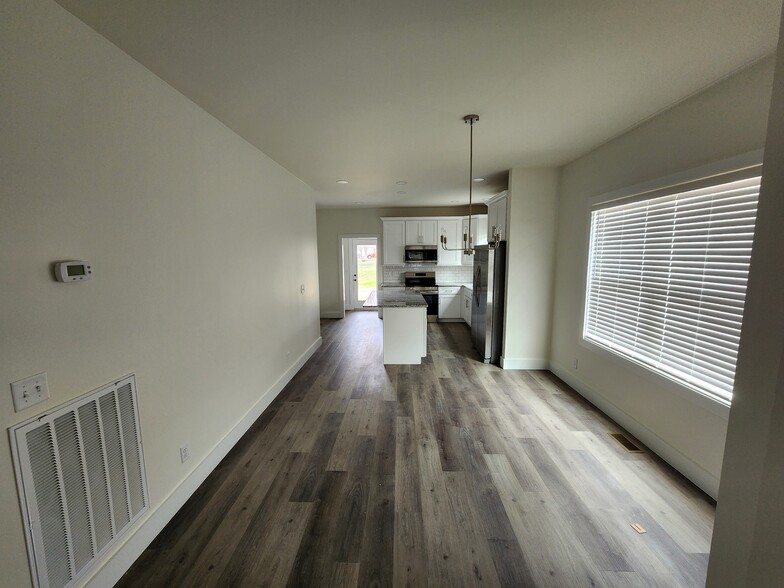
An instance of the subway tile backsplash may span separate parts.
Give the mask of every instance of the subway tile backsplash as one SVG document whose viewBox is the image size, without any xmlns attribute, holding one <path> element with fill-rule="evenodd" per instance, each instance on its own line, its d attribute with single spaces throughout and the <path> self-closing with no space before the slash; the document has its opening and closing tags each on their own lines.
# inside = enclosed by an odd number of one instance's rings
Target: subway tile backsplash
<svg viewBox="0 0 784 588">
<path fill-rule="evenodd" d="M 453 285 L 470 284 L 473 279 L 473 265 L 459 266 L 435 266 L 432 264 L 408 264 L 404 265 L 383 265 L 383 285 L 402 285 L 404 282 L 404 273 L 408 271 L 436 271 L 436 281 L 438 285 Z"/>
</svg>

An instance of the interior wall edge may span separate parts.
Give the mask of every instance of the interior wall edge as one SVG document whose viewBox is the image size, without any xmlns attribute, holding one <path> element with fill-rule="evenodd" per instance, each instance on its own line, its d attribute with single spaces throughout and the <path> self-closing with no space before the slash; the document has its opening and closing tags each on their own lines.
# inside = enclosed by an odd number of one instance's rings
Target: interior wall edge
<svg viewBox="0 0 784 588">
<path fill-rule="evenodd" d="M 549 360 L 546 358 L 512 358 L 502 356 L 500 361 L 502 369 L 519 370 L 545 370 L 549 369 Z"/>
<path fill-rule="evenodd" d="M 340 319 L 344 318 L 344 312 L 339 310 L 331 310 L 327 311 L 323 309 L 320 313 L 320 318 L 325 319 Z"/>
<path fill-rule="evenodd" d="M 320 335 L 262 396 L 177 487 L 137 525 L 128 537 L 106 561 L 85 582 L 85 586 L 96 588 L 112 586 L 118 581 L 169 522 L 266 409 L 323 343 Z"/>
<path fill-rule="evenodd" d="M 713 499 L 718 499 L 719 478 L 714 476 L 676 448 L 668 443 L 657 434 L 603 396 L 595 389 L 572 374 L 568 369 L 554 362 L 550 362 L 550 371 L 561 379 L 592 404 L 645 444 L 648 448 L 682 474 Z"/>
</svg>

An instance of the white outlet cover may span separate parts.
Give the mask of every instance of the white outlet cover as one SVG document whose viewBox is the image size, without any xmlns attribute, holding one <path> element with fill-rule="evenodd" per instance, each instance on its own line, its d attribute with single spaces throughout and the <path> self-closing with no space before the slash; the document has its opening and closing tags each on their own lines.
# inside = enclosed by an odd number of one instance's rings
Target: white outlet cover
<svg viewBox="0 0 784 588">
<path fill-rule="evenodd" d="M 18 412 L 49 399 L 50 397 L 46 371 L 35 375 L 12 383 L 11 388 L 15 411 Z"/>
<path fill-rule="evenodd" d="M 188 445 L 186 445 L 180 448 L 181 462 L 182 463 L 183 463 L 187 462 L 190 458 L 190 450 Z"/>
</svg>

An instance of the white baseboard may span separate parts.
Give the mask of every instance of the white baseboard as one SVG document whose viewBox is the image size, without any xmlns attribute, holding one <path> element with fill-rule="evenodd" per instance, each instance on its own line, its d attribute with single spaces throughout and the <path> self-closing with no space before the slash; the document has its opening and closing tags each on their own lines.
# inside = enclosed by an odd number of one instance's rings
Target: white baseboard
<svg viewBox="0 0 784 588">
<path fill-rule="evenodd" d="M 544 358 L 509 358 L 502 356 L 500 361 L 502 369 L 523 370 L 540 370 L 549 368 L 549 361 Z"/>
<path fill-rule="evenodd" d="M 339 319 L 344 318 L 344 311 L 320 311 L 320 318 Z"/>
<path fill-rule="evenodd" d="M 114 585 L 124 574 L 227 454 L 300 369 L 323 343 L 320 336 L 273 385 L 269 388 L 255 404 L 235 425 L 179 486 L 143 520 L 139 521 L 128 538 L 92 576 L 86 581 L 85 586 L 100 588 Z"/>
<path fill-rule="evenodd" d="M 552 363 L 549 368 L 552 372 L 598 408 L 640 440 L 654 452 L 715 500 L 718 494 L 719 479 L 703 468 L 638 421 L 633 417 L 602 396 L 599 392 L 578 378 L 568 370 L 557 364 Z"/>
</svg>

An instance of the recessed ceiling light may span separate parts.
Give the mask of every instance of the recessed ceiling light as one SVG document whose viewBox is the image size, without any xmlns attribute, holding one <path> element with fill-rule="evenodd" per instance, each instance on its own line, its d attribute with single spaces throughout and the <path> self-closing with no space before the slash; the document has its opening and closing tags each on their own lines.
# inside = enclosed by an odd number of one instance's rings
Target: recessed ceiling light
<svg viewBox="0 0 784 588">
<path fill-rule="evenodd" d="M 337 180 L 336 183 L 341 184 L 348 184 L 349 182 L 348 180 L 340 179 L 341 180 Z"/>
<path fill-rule="evenodd" d="M 406 185 L 407 183 L 407 181 L 397 181 L 396 184 L 399 185 Z"/>
<path fill-rule="evenodd" d="M 476 182 L 481 182 L 485 181 L 485 178 L 481 177 L 480 177 L 473 178 L 473 181 Z"/>
<path fill-rule="evenodd" d="M 397 191 L 397 194 L 400 195 L 404 195 L 407 193 L 404 191 Z"/>
</svg>

